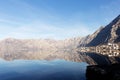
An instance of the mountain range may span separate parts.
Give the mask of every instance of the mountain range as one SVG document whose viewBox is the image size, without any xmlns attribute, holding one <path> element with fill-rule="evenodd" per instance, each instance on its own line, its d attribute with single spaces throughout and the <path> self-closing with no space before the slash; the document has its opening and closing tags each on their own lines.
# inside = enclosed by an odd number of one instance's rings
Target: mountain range
<svg viewBox="0 0 120 80">
<path fill-rule="evenodd" d="M 96 46 L 102 44 L 112 43 L 116 43 L 120 42 L 120 15 L 118 16 L 114 19 L 114 20 L 104 27 L 101 27 L 95 32 L 91 35 L 89 35 L 85 37 L 81 40 L 79 44 L 81 44 L 78 46 Z"/>
<path fill-rule="evenodd" d="M 22 59 L 33 59 L 46 60 L 59 59 L 57 58 L 62 59 L 74 61 L 81 62 L 86 62 L 90 64 L 95 64 L 100 61 L 97 61 L 93 58 L 96 58 L 90 55 L 92 55 L 97 56 L 95 57 L 102 56 L 103 59 L 104 57 L 103 61 L 107 59 L 106 58 L 115 62 L 115 58 L 112 58 L 106 57 L 102 55 L 98 55 L 91 53 L 92 54 L 78 53 L 76 50 L 77 48 L 86 46 L 87 47 L 92 46 L 96 46 L 109 43 L 119 43 L 120 41 L 120 15 L 114 19 L 114 20 L 104 27 L 101 27 L 96 31 L 92 34 L 84 37 L 77 37 L 69 39 L 62 40 L 44 39 L 20 39 L 8 38 L 0 41 L 0 57 L 7 60 Z"/>
</svg>

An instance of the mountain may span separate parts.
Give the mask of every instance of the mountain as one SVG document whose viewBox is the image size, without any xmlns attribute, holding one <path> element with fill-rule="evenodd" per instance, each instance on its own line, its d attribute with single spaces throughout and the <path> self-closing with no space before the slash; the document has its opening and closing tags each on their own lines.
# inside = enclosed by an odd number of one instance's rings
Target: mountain
<svg viewBox="0 0 120 80">
<path fill-rule="evenodd" d="M 79 49 L 79 47 L 90 46 L 96 46 L 104 44 L 107 44 L 109 42 L 113 43 L 117 43 L 120 42 L 120 15 L 117 17 L 110 23 L 104 27 L 100 27 L 99 29 L 92 34 L 85 37 L 78 37 L 62 40 L 44 39 L 20 39 L 8 38 L 0 41 L 0 57 L 6 60 L 23 59 L 31 59 L 48 60 L 59 59 L 63 59 L 72 61 L 83 62 L 87 62 L 89 64 L 102 64 L 104 62 L 105 64 L 114 63 L 120 60 L 119 58 L 112 57 L 108 57 L 100 54 L 90 53 L 82 53 L 77 51 L 76 49 Z"/>
<path fill-rule="evenodd" d="M 74 38 L 62 40 L 43 39 L 20 39 L 8 38 L 0 41 L 0 58 L 2 58 L 6 60 L 24 59 L 31 60 L 37 59 L 38 60 L 47 60 L 60 59 L 64 59 L 69 61 L 82 62 L 86 62 L 90 64 L 96 64 L 92 58 L 83 54 L 79 54 L 76 50 L 77 46 L 78 46 L 81 39 L 83 38 L 79 37 L 76 37 L 78 38 Z"/>
<path fill-rule="evenodd" d="M 8 39 L 1 40 L 0 43 L 0 57 L 6 59 L 6 60 L 23 59 L 38 59 L 42 60 L 46 59 L 47 60 L 56 59 L 56 58 L 69 60 L 76 61 L 80 61 L 78 54 L 72 49 L 75 49 L 79 42 L 79 40 L 82 38 L 73 38 L 64 40 L 60 40 L 44 39 L 22 39 L 6 38 Z"/>
<path fill-rule="evenodd" d="M 92 34 L 82 38 L 79 43 L 79 46 L 77 47 L 78 51 L 80 47 L 93 47 L 109 43 L 118 43 L 116 44 L 120 45 L 120 15 L 118 16 L 114 19 L 114 20 L 104 27 L 100 27 L 97 31 Z M 94 61 L 95 64 L 108 64 L 120 62 L 120 56 L 115 56 L 117 57 L 112 56 L 112 57 L 102 55 L 98 53 L 99 54 L 93 53 L 85 53 L 77 52 L 83 56 L 84 54 L 84 58 L 88 57 L 94 60 L 92 62 Z M 89 61 L 87 59 L 85 59 L 85 63 L 86 61 L 87 63 L 87 60 L 89 64 L 91 64 L 91 61 Z"/>
<path fill-rule="evenodd" d="M 97 30 L 96 32 L 89 36 L 85 37 L 86 38 L 88 39 L 84 41 L 86 42 L 84 42 L 86 46 L 96 46 L 101 44 L 112 43 L 116 43 L 120 42 L 120 15 L 118 16 L 110 23 L 104 27 Z"/>
<path fill-rule="evenodd" d="M 85 37 L 84 37 L 80 40 L 78 48 L 79 47 L 83 47 L 90 43 L 98 34 L 98 33 L 102 32 L 101 31 L 104 27 L 101 26 L 100 28 L 91 35 L 89 35 Z"/>
</svg>

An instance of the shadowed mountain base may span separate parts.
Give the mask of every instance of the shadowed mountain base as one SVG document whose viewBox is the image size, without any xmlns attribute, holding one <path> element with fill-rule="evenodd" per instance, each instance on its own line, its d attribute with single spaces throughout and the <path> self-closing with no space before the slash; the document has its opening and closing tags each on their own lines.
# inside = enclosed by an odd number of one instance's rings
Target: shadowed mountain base
<svg viewBox="0 0 120 80">
<path fill-rule="evenodd" d="M 94 65 L 90 66 L 87 66 L 86 74 L 87 80 L 120 80 L 120 62 L 119 64 L 105 65 L 96 65 L 92 66 Z"/>
</svg>

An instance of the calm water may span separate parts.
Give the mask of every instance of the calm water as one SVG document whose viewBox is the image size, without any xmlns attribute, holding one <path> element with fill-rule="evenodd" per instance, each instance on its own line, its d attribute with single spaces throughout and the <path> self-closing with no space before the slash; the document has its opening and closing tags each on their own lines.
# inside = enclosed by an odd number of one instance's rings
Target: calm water
<svg viewBox="0 0 120 80">
<path fill-rule="evenodd" d="M 0 80 L 85 80 L 85 72 L 87 64 L 85 63 L 69 62 L 71 61 L 59 60 L 47 61 L 41 60 L 43 61 L 37 60 L 21 60 L 7 61 L 0 59 Z"/>
</svg>

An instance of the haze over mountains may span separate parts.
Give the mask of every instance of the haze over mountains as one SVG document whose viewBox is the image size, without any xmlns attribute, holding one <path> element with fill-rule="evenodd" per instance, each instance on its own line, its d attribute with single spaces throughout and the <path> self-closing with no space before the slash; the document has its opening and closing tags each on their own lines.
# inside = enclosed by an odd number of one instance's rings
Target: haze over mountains
<svg viewBox="0 0 120 80">
<path fill-rule="evenodd" d="M 101 27 L 94 33 L 85 37 L 78 37 L 69 39 L 61 40 L 43 39 L 20 39 L 8 38 L 0 41 L 0 57 L 6 59 L 6 60 L 21 59 L 38 59 L 43 60 L 62 59 L 74 61 L 76 61 L 83 62 L 81 61 L 87 62 L 93 64 L 97 63 L 88 55 L 82 54 L 77 52 L 76 49 L 82 46 L 96 46 L 102 44 L 107 44 L 108 42 L 115 43 L 119 43 L 120 41 L 120 15 L 117 17 L 110 23 L 106 26 L 105 27 Z"/>
</svg>

